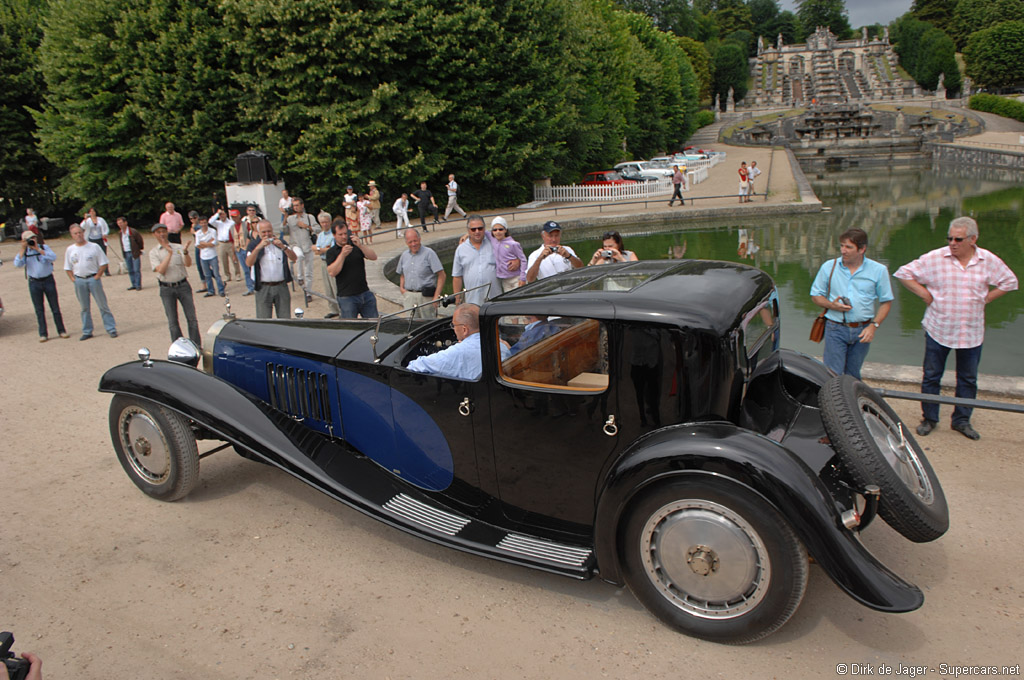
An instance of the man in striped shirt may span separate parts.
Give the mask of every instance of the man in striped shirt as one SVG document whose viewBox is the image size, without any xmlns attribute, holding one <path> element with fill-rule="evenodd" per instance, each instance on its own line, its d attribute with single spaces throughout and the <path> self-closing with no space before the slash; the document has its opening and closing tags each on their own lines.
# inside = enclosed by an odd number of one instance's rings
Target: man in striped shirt
<svg viewBox="0 0 1024 680">
<path fill-rule="evenodd" d="M 923 299 L 928 304 L 922 324 L 926 332 L 922 387 L 922 394 L 940 394 L 940 382 L 950 349 L 956 352 L 956 397 L 973 398 L 977 396 L 977 377 L 985 326 L 985 305 L 1018 287 L 1018 279 L 1002 260 L 991 252 L 977 246 L 978 224 L 971 217 L 959 217 L 952 221 L 948 230 L 947 246 L 934 250 L 899 268 L 894 275 L 909 290 Z M 970 424 L 971 408 L 956 405 L 952 414 L 951 427 L 970 439 L 977 440 L 981 437 Z M 938 424 L 939 404 L 922 403 L 923 419 L 916 431 L 920 436 L 928 435 Z"/>
</svg>

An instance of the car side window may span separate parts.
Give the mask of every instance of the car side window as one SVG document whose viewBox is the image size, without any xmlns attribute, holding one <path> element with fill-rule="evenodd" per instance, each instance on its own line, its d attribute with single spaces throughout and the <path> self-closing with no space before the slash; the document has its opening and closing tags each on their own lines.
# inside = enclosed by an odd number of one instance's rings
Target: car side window
<svg viewBox="0 0 1024 680">
<path fill-rule="evenodd" d="M 500 378 L 510 383 L 536 387 L 553 387 L 571 391 L 599 392 L 608 388 L 608 337 L 606 325 L 594 319 L 548 316 L 505 316 L 497 319 L 499 339 L 510 346 L 510 356 L 500 362 Z"/>
</svg>

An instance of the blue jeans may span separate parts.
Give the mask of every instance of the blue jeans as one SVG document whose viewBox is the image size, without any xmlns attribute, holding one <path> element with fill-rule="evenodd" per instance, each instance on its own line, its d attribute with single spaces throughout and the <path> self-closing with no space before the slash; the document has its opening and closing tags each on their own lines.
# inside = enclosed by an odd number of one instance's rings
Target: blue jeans
<svg viewBox="0 0 1024 680">
<path fill-rule="evenodd" d="M 219 270 L 218 258 L 211 258 L 206 260 L 200 259 L 200 265 L 204 273 L 204 279 L 207 285 L 207 289 L 209 293 L 214 293 L 212 283 L 215 281 L 217 285 L 217 293 L 222 296 L 225 294 L 225 285 L 221 277 Z"/>
<path fill-rule="evenodd" d="M 82 334 L 87 336 L 93 334 L 93 323 L 91 315 L 91 301 L 90 296 L 95 299 L 99 308 L 104 327 L 108 334 L 116 332 L 115 319 L 110 311 L 101 281 L 93 277 L 81 278 L 75 276 L 75 290 L 81 309 Z"/>
<path fill-rule="evenodd" d="M 194 260 L 197 264 L 197 268 L 199 275 L 200 281 L 204 283 L 204 288 L 206 279 L 205 274 L 203 268 L 201 264 L 201 259 L 200 255 L 202 251 L 198 247 L 195 247 Z"/>
<path fill-rule="evenodd" d="M 133 288 L 141 290 L 141 273 L 140 262 L 138 258 L 133 257 L 130 251 L 122 251 L 130 279 L 131 284 Z"/>
<path fill-rule="evenodd" d="M 246 256 L 246 251 L 242 250 L 240 251 L 236 250 L 235 253 L 244 276 L 247 288 L 250 292 L 254 290 L 254 283 L 251 277 L 250 268 L 245 264 Z"/>
<path fill-rule="evenodd" d="M 980 345 L 975 347 L 955 349 L 956 361 L 956 383 L 955 396 L 965 398 L 977 398 L 977 377 L 982 349 Z M 925 338 L 925 351 L 921 392 L 925 394 L 940 394 L 940 381 L 945 369 L 945 365 L 951 348 L 941 345 L 926 333 Z M 953 411 L 951 421 L 952 425 L 960 425 L 969 423 L 973 411 L 971 407 L 956 406 Z M 922 402 L 922 412 L 925 419 L 937 422 L 939 415 L 939 404 Z"/>
<path fill-rule="evenodd" d="M 861 376 L 861 369 L 868 353 L 870 348 L 870 343 L 861 343 L 858 338 L 864 327 L 851 328 L 838 323 L 826 320 L 824 355 L 823 360 L 826 366 L 837 374 L 848 374 L 859 380 Z"/>
<path fill-rule="evenodd" d="M 375 296 L 372 291 L 367 290 L 364 293 L 352 296 L 340 296 L 337 298 L 340 311 L 340 318 L 357 318 L 357 315 L 361 315 L 363 319 L 379 317 Z"/>
<path fill-rule="evenodd" d="M 36 313 L 39 337 L 48 337 L 47 322 L 43 302 L 45 298 L 49 305 L 58 334 L 66 332 L 59 304 L 57 288 L 53 275 L 39 279 L 29 278 L 28 282 L 30 295 Z"/>
</svg>

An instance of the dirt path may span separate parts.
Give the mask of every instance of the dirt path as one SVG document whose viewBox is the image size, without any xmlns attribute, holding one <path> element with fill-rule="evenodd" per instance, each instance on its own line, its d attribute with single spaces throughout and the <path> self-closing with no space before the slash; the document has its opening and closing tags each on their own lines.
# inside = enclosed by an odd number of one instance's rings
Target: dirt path
<svg viewBox="0 0 1024 680">
<path fill-rule="evenodd" d="M 911 545 L 880 522 L 865 533 L 866 544 L 893 570 L 921 587 L 927 599 L 921 611 L 891 616 L 864 608 L 843 594 L 815 565 L 805 602 L 785 629 L 762 643 L 738 649 L 703 643 L 673 633 L 646 613 L 630 593 L 598 581 L 578 582 L 478 558 L 426 543 L 365 518 L 275 470 L 224 451 L 203 460 L 200 485 L 190 497 L 173 505 L 150 500 L 134 487 L 116 462 L 106 425 L 109 397 L 95 391 L 101 373 L 145 346 L 164 357 L 169 337 L 152 275 L 144 274 L 144 291 L 127 293 L 127 276 L 114 276 L 104 282 L 121 336 L 78 342 L 78 306 L 66 278 L 58 284 L 71 339 L 38 343 L 23 275 L 10 264 L 12 248 L 3 244 L 0 290 L 8 311 L 0 321 L 0 342 L 6 356 L 0 380 L 2 486 L 0 490 L 0 628 L 15 632 L 15 650 L 36 651 L 44 657 L 47 678 L 295 678 L 650 678 L 711 677 L 734 678 L 834 678 L 837 664 L 1020 664 L 1019 640 L 1024 631 L 1024 580 L 1019 567 L 1024 556 L 1016 527 L 1022 481 L 1020 416 L 980 411 L 974 421 L 984 438 L 975 444 L 944 427 L 924 442 L 951 504 L 952 529 L 934 544 Z M 207 327 L 222 313 L 218 298 L 198 298 L 201 326 Z M 894 406 L 908 422 L 917 422 L 915 405 L 898 401 Z M 240 313 L 251 313 L 251 298 L 235 297 Z M 236 281 L 228 293 L 243 292 Z"/>
</svg>

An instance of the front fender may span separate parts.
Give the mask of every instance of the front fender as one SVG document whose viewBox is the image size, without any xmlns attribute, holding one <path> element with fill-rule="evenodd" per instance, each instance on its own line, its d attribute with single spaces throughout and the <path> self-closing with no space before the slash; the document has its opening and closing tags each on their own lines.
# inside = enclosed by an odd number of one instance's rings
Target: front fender
<svg viewBox="0 0 1024 680">
<path fill-rule="evenodd" d="M 887 612 L 913 611 L 923 604 L 923 595 L 917 587 L 903 580 L 875 558 L 862 544 L 856 534 L 843 526 L 839 510 L 825 485 L 790 451 L 776 442 L 726 422 L 715 422 L 672 426 L 652 433 L 636 442 L 612 467 L 598 502 L 595 530 L 595 551 L 602 579 L 622 585 L 619 552 L 619 530 L 630 503 L 653 484 L 686 475 L 709 475 L 730 480 L 758 494 L 777 509 L 790 524 L 809 552 L 836 583 L 852 597 L 868 607 Z"/>
<path fill-rule="evenodd" d="M 164 406 L 194 421 L 220 438 L 305 480 L 330 494 L 332 485 L 330 479 L 314 461 L 331 456 L 335 447 L 327 437 L 313 433 L 281 413 L 274 411 L 258 400 L 223 380 L 180 363 L 164 361 L 154 361 L 150 363 L 132 362 L 113 367 L 101 377 L 98 391 L 136 396 Z"/>
</svg>

